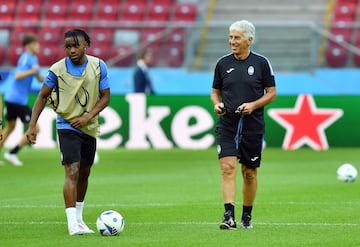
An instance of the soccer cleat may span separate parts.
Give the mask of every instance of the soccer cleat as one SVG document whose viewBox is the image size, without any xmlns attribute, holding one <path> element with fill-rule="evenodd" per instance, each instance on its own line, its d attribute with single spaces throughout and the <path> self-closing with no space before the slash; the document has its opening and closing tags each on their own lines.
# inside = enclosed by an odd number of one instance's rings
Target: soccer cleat
<svg viewBox="0 0 360 247">
<path fill-rule="evenodd" d="M 253 228 L 251 221 L 251 215 L 247 214 L 249 213 L 244 213 L 244 215 L 242 217 L 241 227 L 244 229 L 249 229 Z"/>
<path fill-rule="evenodd" d="M 83 233 L 84 234 L 90 234 L 94 233 L 93 229 L 92 231 L 83 221 L 79 223 L 79 228 Z"/>
<path fill-rule="evenodd" d="M 222 230 L 235 230 L 237 228 L 236 223 L 236 222 L 233 217 L 231 211 L 228 211 L 224 213 L 224 218 L 222 222 L 220 223 L 219 228 Z"/>
<path fill-rule="evenodd" d="M 82 230 L 82 228 L 81 230 L 79 226 L 77 226 L 75 227 L 69 228 L 69 235 L 73 236 L 76 235 L 82 235 L 86 233 Z"/>
<path fill-rule="evenodd" d="M 18 158 L 16 154 L 6 153 L 5 152 L 4 157 L 8 162 L 9 162 L 15 166 L 22 166 L 23 164 Z"/>
</svg>

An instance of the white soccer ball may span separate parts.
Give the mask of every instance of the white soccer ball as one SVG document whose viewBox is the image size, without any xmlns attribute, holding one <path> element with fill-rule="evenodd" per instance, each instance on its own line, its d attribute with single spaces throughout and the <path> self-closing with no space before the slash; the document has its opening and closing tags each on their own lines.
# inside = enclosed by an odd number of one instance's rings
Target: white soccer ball
<svg viewBox="0 0 360 247">
<path fill-rule="evenodd" d="M 109 210 L 100 214 L 98 218 L 96 223 L 98 232 L 103 236 L 115 236 L 120 234 L 124 229 L 125 223 L 124 219 L 121 214 L 113 210 Z"/>
<path fill-rule="evenodd" d="M 337 173 L 337 177 L 339 181 L 344 182 L 354 182 L 357 177 L 358 173 L 356 168 L 352 165 L 347 163 L 345 164 L 343 164 L 338 168 Z"/>
</svg>

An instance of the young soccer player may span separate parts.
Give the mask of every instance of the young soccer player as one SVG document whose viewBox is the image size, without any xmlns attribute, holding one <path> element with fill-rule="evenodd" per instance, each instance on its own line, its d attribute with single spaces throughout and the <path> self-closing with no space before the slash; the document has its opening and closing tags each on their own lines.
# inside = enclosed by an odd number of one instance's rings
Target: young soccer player
<svg viewBox="0 0 360 247">
<path fill-rule="evenodd" d="M 64 45 L 66 53 L 66 57 L 52 65 L 39 94 L 34 106 L 32 115 L 26 135 L 30 143 L 35 144 L 37 132 L 36 127 L 38 119 L 47 101 L 57 114 L 57 129 L 62 162 L 65 172 L 65 179 L 63 191 L 68 225 L 68 230 L 70 235 L 80 235 L 94 232 L 83 222 L 83 213 L 84 201 L 88 185 L 88 181 L 96 150 L 96 139 L 99 129 L 98 114 L 109 104 L 110 98 L 110 90 L 107 72 L 107 68 L 104 62 L 98 58 L 86 54 L 86 50 L 90 45 L 90 38 L 85 31 L 78 29 L 68 30 L 64 35 Z"/>
<path fill-rule="evenodd" d="M 25 34 L 22 38 L 22 44 L 25 50 L 19 58 L 15 74 L 15 78 L 10 87 L 5 93 L 6 119 L 5 127 L 3 133 L 3 138 L 0 142 L 0 149 L 2 148 L 9 135 L 12 133 L 16 126 L 16 121 L 18 117 L 25 125 L 30 121 L 31 113 L 31 109 L 27 104 L 32 82 L 34 77 L 40 82 L 44 82 L 44 76 L 40 74 L 39 69 L 40 69 L 37 55 L 40 49 L 40 45 L 37 36 L 33 34 Z M 21 166 L 24 164 L 18 158 L 17 154 L 23 146 L 24 146 L 28 143 L 25 135 L 24 134 L 19 143 L 12 149 L 8 152 L 4 154 L 4 158 L 12 164 L 16 166 Z M 39 130 L 38 126 L 36 126 L 37 133 Z"/>
</svg>

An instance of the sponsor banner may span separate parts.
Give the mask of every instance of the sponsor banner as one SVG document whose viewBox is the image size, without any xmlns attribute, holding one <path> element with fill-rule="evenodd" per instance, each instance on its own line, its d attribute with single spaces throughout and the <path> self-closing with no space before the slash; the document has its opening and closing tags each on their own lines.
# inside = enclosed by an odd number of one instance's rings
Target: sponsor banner
<svg viewBox="0 0 360 247">
<path fill-rule="evenodd" d="M 146 96 L 142 94 L 130 94 L 122 96 L 112 95 L 110 106 L 100 114 L 101 133 L 98 139 L 98 148 L 111 149 L 121 147 L 132 149 L 146 149 L 150 148 L 163 149 L 179 148 L 188 149 L 206 149 L 215 146 L 214 127 L 218 118 L 213 112 L 213 107 L 210 100 L 210 96 Z M 266 126 L 265 139 L 267 146 L 282 147 L 287 150 L 297 149 L 305 146 L 317 150 L 325 150 L 330 147 L 341 146 L 345 147 L 360 146 L 360 133 L 356 128 L 359 124 L 359 115 L 360 111 L 357 107 L 360 103 L 360 96 L 323 96 L 299 95 L 297 96 L 280 96 L 266 108 L 265 114 Z M 35 147 L 40 148 L 52 148 L 57 146 L 55 123 L 56 115 L 51 109 L 46 107 L 39 120 L 40 130 Z M 23 132 L 23 127 L 19 121 L 19 125 L 6 142 L 6 146 L 13 146 L 19 141 Z M 30 102 L 34 102 L 36 96 L 32 95 Z"/>
</svg>

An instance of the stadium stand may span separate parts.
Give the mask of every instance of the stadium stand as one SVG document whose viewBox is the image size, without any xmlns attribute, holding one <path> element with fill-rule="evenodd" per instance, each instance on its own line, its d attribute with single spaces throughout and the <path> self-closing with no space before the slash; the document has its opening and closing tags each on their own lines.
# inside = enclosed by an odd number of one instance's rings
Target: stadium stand
<svg viewBox="0 0 360 247">
<path fill-rule="evenodd" d="M 204 70 L 209 70 L 213 69 L 218 58 L 225 54 L 229 51 L 227 39 L 228 35 L 228 27 L 232 22 L 243 19 L 246 19 L 253 22 L 257 28 L 255 42 L 253 46 L 254 50 L 270 58 L 274 69 L 277 71 L 309 71 L 316 62 L 317 50 L 313 51 L 310 47 L 311 43 L 315 42 L 312 30 L 308 27 L 314 23 L 323 23 L 325 14 L 327 9 L 328 0 L 274 0 L 270 1 L 266 0 L 258 0 L 255 5 L 252 1 L 245 1 L 238 5 L 238 0 L 217 0 L 214 9 L 211 21 L 224 24 L 209 26 L 200 62 L 197 69 Z"/>
<path fill-rule="evenodd" d="M 18 56 L 22 50 L 20 42 L 23 34 L 30 32 L 38 34 L 43 49 L 39 57 L 41 65 L 48 66 L 63 53 L 62 40 L 64 31 L 71 28 L 81 28 L 90 33 L 92 40 L 92 46 L 88 52 L 99 56 L 106 60 L 114 61 L 114 66 L 132 66 L 135 61 L 134 57 L 138 51 L 145 48 L 152 49 L 157 55 L 156 65 L 163 66 L 179 66 L 183 65 L 185 45 L 185 31 L 180 28 L 173 30 L 165 30 L 170 24 L 196 21 L 198 14 L 197 6 L 194 0 L 187 1 L 181 0 L 100 0 L 74 1 L 66 0 L 0 0 L 0 12 L 1 16 L 0 31 L 1 36 L 0 41 L 1 46 L 8 46 L 16 52 L 11 53 L 2 53 L 2 64 L 7 63 L 11 66 L 15 66 Z M 165 57 L 166 52 L 170 52 L 169 56 Z M 7 31 L 8 35 L 3 34 Z"/>
<path fill-rule="evenodd" d="M 10 30 L 11 24 L 12 24 L 15 17 L 16 7 L 16 1 L 0 0 L 0 8 L 1 22 L 4 26 L 0 28 L 6 28 Z"/>
<path fill-rule="evenodd" d="M 344 47 L 348 44 L 356 44 L 353 42 L 353 38 L 355 31 L 353 25 L 357 18 L 356 12 L 358 7 L 358 1 L 350 0 L 337 0 L 333 9 L 329 31 L 336 39 L 329 41 L 326 50 L 326 58 L 327 64 L 331 67 L 342 67 L 346 66 L 349 62 L 349 54 L 348 50 Z"/>
<path fill-rule="evenodd" d="M 94 19 L 96 21 L 115 21 L 119 18 L 120 6 L 121 6 L 120 1 L 116 0 L 104 0 L 100 1 L 97 7 L 97 10 Z"/>
<path fill-rule="evenodd" d="M 66 29 L 77 27 L 82 28 L 89 32 L 92 38 L 92 45 L 88 52 L 109 61 L 110 66 L 133 66 L 137 52 L 146 48 L 153 50 L 157 55 L 154 65 L 176 67 L 184 66 L 188 55 L 193 56 L 198 50 L 199 40 L 203 38 L 204 48 L 200 54 L 201 61 L 197 70 L 212 70 L 217 59 L 228 51 L 227 36 L 227 26 L 232 22 L 239 19 L 248 19 L 257 25 L 257 36 L 253 49 L 271 58 L 274 68 L 278 71 L 303 71 L 311 69 L 318 56 L 318 46 L 308 47 L 315 43 L 319 43 L 319 35 L 315 41 L 309 22 L 324 24 L 324 19 L 330 0 L 257 0 L 256 4 L 250 1 L 245 1 L 240 5 L 237 0 L 217 0 L 210 22 L 220 25 L 211 25 L 205 37 L 200 37 L 202 29 L 206 25 L 197 25 L 189 31 L 186 24 L 205 19 L 204 8 L 200 10 L 200 6 L 207 6 L 210 1 L 202 0 L 95 0 L 81 1 L 59 0 L 0 0 L 0 48 L 15 49 L 13 53 L 7 52 L 1 53 L 0 64 L 14 66 L 21 48 L 20 39 L 25 32 L 34 32 L 38 34 L 42 45 L 41 65 L 49 66 L 56 56 L 63 55 L 62 36 Z M 350 63 L 360 67 L 360 55 L 352 54 L 341 44 L 345 42 L 360 48 L 360 31 L 351 25 L 360 19 L 359 0 L 334 0 L 330 23 L 329 31 L 335 38 L 325 44 L 323 57 L 329 67 L 343 67 Z"/>
</svg>

